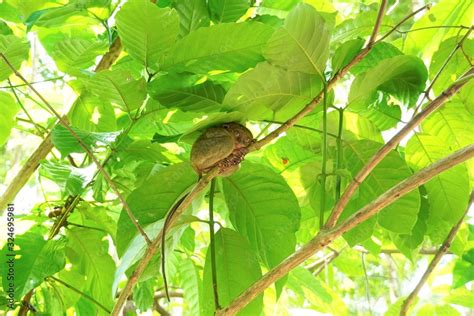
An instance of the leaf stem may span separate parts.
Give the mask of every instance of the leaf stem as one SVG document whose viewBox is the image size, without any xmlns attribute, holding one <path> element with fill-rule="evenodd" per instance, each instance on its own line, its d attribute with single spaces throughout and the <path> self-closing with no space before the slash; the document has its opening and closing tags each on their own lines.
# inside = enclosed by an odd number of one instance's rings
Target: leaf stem
<svg viewBox="0 0 474 316">
<path fill-rule="evenodd" d="M 210 186 L 209 203 L 209 219 L 210 241 L 211 267 L 212 275 L 212 284 L 214 299 L 215 310 L 219 310 L 220 308 L 219 300 L 218 296 L 217 273 L 216 257 L 215 248 L 215 243 L 214 220 L 214 215 L 213 217 L 214 209 L 214 202 L 215 184 L 216 178 L 212 178 Z"/>
<path fill-rule="evenodd" d="M 328 92 L 327 87 L 327 83 L 325 80 L 324 85 L 323 114 L 323 125 L 322 142 L 321 147 L 322 145 L 322 161 L 321 178 L 320 205 L 319 228 L 322 229 L 324 225 L 324 215 L 326 204 L 326 181 L 327 173 L 326 175 L 327 155 L 327 108 L 328 110 L 327 103 L 327 94 Z"/>
<path fill-rule="evenodd" d="M 338 109 L 339 114 L 338 131 L 336 142 L 337 149 L 336 152 L 336 164 L 335 171 L 339 170 L 342 166 L 343 151 L 342 142 L 343 120 L 344 109 L 340 108 L 342 109 Z M 336 204 L 338 200 L 339 200 L 341 192 L 341 175 L 338 174 L 336 177 L 335 192 L 335 198 Z"/>
</svg>

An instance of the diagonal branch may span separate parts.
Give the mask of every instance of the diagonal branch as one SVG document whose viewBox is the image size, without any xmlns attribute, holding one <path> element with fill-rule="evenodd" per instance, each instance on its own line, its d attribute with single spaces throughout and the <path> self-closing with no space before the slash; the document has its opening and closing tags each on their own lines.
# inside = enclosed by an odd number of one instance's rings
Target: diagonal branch
<svg viewBox="0 0 474 316">
<path fill-rule="evenodd" d="M 406 299 L 404 301 L 400 311 L 400 315 L 403 316 L 407 315 L 408 310 L 421 289 L 443 256 L 446 254 L 450 247 L 452 242 L 458 231 L 464 219 L 468 212 L 470 207 L 474 202 L 474 191 L 472 191 L 470 199 L 467 207 L 464 213 L 454 227 L 450 231 L 447 237 L 443 243 L 430 263 L 428 267 L 416 286 Z"/>
<path fill-rule="evenodd" d="M 335 226 L 343 210 L 359 186 L 370 173 L 390 152 L 393 149 L 415 128 L 427 117 L 439 108 L 467 83 L 473 73 L 474 75 L 474 67 L 473 67 L 439 96 L 427 105 L 427 107 L 418 114 L 409 122 L 394 136 L 385 144 L 377 152 L 370 160 L 359 172 L 354 178 L 348 186 L 338 202 L 335 206 L 326 224 L 326 229 L 329 229 Z"/>
<path fill-rule="evenodd" d="M 95 156 L 85 143 L 71 127 L 67 121 L 67 119 L 59 114 L 49 103 L 36 89 L 33 85 L 29 84 L 29 83 L 15 68 L 4 54 L 0 52 L 0 56 L 17 77 L 23 81 L 40 99 L 51 111 L 58 119 L 60 124 L 66 128 L 70 133 L 78 142 L 81 147 L 95 164 L 102 174 L 104 178 L 117 196 L 123 205 L 130 219 L 134 225 L 147 242 L 149 245 L 151 242 L 145 232 L 139 224 L 138 221 L 133 214 L 128 204 L 123 196 L 120 192 L 110 176 L 103 167 L 99 160 Z"/>
<path fill-rule="evenodd" d="M 474 157 L 474 145 L 470 145 L 438 161 L 406 179 L 390 189 L 341 223 L 332 229 L 320 231 L 313 239 L 278 265 L 272 269 L 234 300 L 224 309 L 217 312 L 216 315 L 220 316 L 224 316 L 234 315 L 244 307 L 262 292 L 274 283 L 315 253 L 324 248 L 338 237 L 374 216 L 381 210 L 392 203 L 419 186 L 425 183 L 442 172 L 468 160 Z"/>
</svg>

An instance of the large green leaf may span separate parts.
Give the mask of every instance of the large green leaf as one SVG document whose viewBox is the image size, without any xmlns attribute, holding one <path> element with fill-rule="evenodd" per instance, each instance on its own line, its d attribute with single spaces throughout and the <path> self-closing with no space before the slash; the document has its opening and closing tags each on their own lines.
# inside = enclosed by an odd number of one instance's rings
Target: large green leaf
<svg viewBox="0 0 474 316">
<path fill-rule="evenodd" d="M 75 136 L 73 136 L 70 131 L 61 125 L 54 126 L 52 133 L 52 141 L 56 148 L 61 152 L 62 156 L 66 156 L 72 153 L 81 153 L 85 151 L 77 139 L 76 136 L 80 139 L 85 146 L 90 149 L 94 146 L 99 145 L 106 145 L 110 144 L 115 141 L 116 138 L 119 134 L 119 132 L 106 132 L 102 133 L 92 132 L 87 132 L 74 127 L 70 128 L 75 132 Z"/>
<path fill-rule="evenodd" d="M 427 220 L 428 230 L 428 234 L 434 242 L 441 242 L 445 239 L 448 232 L 453 225 L 457 222 L 464 212 L 467 204 L 470 191 L 468 173 L 465 165 L 459 165 L 438 175 L 424 185 L 426 189 L 430 205 L 429 215 Z M 416 134 L 409 141 L 406 148 L 406 159 L 410 166 L 416 170 L 418 170 L 428 166 L 448 155 L 452 151 L 447 147 L 447 143 L 438 137 L 425 134 Z"/>
<path fill-rule="evenodd" d="M 24 61 L 28 58 L 29 48 L 28 42 L 13 35 L 0 35 L 0 52 L 8 59 L 9 63 L 13 66 L 15 70 L 19 69 L 23 61 Z M 0 62 L 0 82 L 6 79 L 14 72 L 5 61 L 1 57 Z"/>
<path fill-rule="evenodd" d="M 83 130 L 93 132 L 109 132 L 117 130 L 117 124 L 113 106 L 108 102 L 104 102 L 100 97 L 84 91 L 75 101 L 69 113 L 68 118 L 71 125 Z"/>
<path fill-rule="evenodd" d="M 177 42 L 173 47 L 161 67 L 165 69 L 173 67 L 198 73 L 206 73 L 213 70 L 242 72 L 251 67 L 255 66 L 258 62 L 263 60 L 262 49 L 268 39 L 273 31 L 271 27 L 261 23 L 255 22 L 236 23 L 231 23 L 199 28 Z"/>
<path fill-rule="evenodd" d="M 322 89 L 323 85 L 321 79 L 317 76 L 298 72 L 288 71 L 276 66 L 264 62 L 257 65 L 257 67 L 241 76 L 228 92 L 224 100 L 224 104 L 227 109 L 240 111 L 246 114 L 250 118 L 260 120 L 264 118 L 271 119 L 275 114 L 275 118 L 280 120 L 285 119 L 295 114 L 314 98 Z"/>
<path fill-rule="evenodd" d="M 0 120 L 2 123 L 0 126 L 0 146 L 6 143 L 10 134 L 11 130 L 15 125 L 15 117 L 19 109 L 19 107 L 12 96 L 9 94 L 4 92 L 0 92 Z"/>
<path fill-rule="evenodd" d="M 155 173 L 143 182 L 143 185 L 131 192 L 127 199 L 128 204 L 132 210 L 134 215 L 142 226 L 156 222 L 164 217 L 179 197 L 192 185 L 197 181 L 197 175 L 188 163 L 183 163 L 170 166 L 160 170 Z M 117 235 L 117 249 L 120 256 L 131 239 L 138 233 L 126 213 L 122 210 L 118 223 L 118 231 L 123 233 Z"/>
<path fill-rule="evenodd" d="M 358 75 L 369 70 L 383 60 L 386 59 L 401 55 L 404 55 L 398 48 L 393 45 L 389 43 L 383 42 L 379 42 L 373 46 L 369 53 L 358 63 L 351 68 L 350 71 L 353 75 Z"/>
<path fill-rule="evenodd" d="M 219 302 L 221 306 L 226 306 L 242 292 L 261 277 L 261 272 L 256 255 L 245 238 L 235 231 L 226 228 L 222 228 L 215 234 L 216 264 L 217 283 Z M 202 316 L 214 315 L 215 310 L 213 293 L 210 251 L 208 249 L 204 268 L 203 285 Z M 246 315 L 251 316 L 260 315 L 263 308 L 263 296 L 259 295 L 239 312 L 239 315 Z"/>
<path fill-rule="evenodd" d="M 104 42 L 79 39 L 66 39 L 57 43 L 56 43 L 54 48 L 51 52 L 51 56 L 55 61 L 59 69 L 66 72 L 77 69 L 85 69 L 95 64 L 95 58 L 107 51 L 107 46 Z"/>
<path fill-rule="evenodd" d="M 470 0 L 441 0 L 428 11 L 426 11 L 423 17 L 414 23 L 405 40 L 405 50 L 408 54 L 430 56 L 438 47 L 441 41 L 458 34 L 459 29 L 455 28 L 449 28 L 449 26 L 457 26 L 461 25 L 468 26 L 472 25 L 472 18 L 474 15 L 474 6 Z M 432 26 L 447 26 L 441 28 Z"/>
<path fill-rule="evenodd" d="M 250 0 L 209 0 L 208 3 L 209 8 L 210 16 L 213 22 L 217 23 L 230 22 L 237 21 L 240 17 L 246 13 L 250 6 Z"/>
<path fill-rule="evenodd" d="M 168 8 L 159 8 L 154 4 L 147 0 L 129 0 L 122 8 L 117 15 L 117 28 L 121 39 L 125 48 L 130 55 L 141 62 L 146 67 L 153 67 L 159 60 L 162 55 L 168 51 L 175 41 L 179 32 L 179 18 L 177 12 Z"/>
<path fill-rule="evenodd" d="M 110 309 L 113 305 L 112 284 L 116 265 L 108 253 L 109 245 L 108 241 L 103 239 L 105 233 L 89 229 L 88 228 L 76 228 L 68 229 L 67 233 L 68 239 L 67 251 L 68 257 L 72 265 L 77 267 L 86 277 L 86 286 L 89 290 L 91 296 L 102 304 Z M 98 309 L 100 315 L 105 315 L 103 310 Z"/>
<path fill-rule="evenodd" d="M 33 229 L 22 235 L 18 235 L 14 239 L 15 246 L 20 248 L 13 250 L 14 245 L 6 242 L 1 252 L 3 260 L 2 274 L 3 288 L 5 291 L 10 288 L 9 284 L 12 280 L 11 277 L 13 274 L 15 300 L 18 301 L 29 291 L 40 285 L 46 277 L 50 276 L 61 270 L 66 264 L 64 250 L 65 244 L 64 240 L 45 240 L 41 232 L 38 230 Z M 15 258 L 15 255 L 18 256 L 14 261 L 13 266 L 8 263 Z M 8 238 L 6 228 L 3 235 Z"/>
<path fill-rule="evenodd" d="M 242 169 L 233 175 L 222 179 L 222 185 L 226 203 L 229 209 L 231 221 L 238 231 L 250 241 L 250 245 L 257 251 L 267 267 L 274 267 L 294 251 L 296 243 L 295 234 L 299 227 L 300 217 L 300 211 L 298 203 L 294 194 L 284 179 L 269 168 L 262 165 L 247 162 L 242 165 Z"/>
<path fill-rule="evenodd" d="M 203 82 L 200 76 L 187 76 L 183 74 L 168 74 L 157 78 L 149 84 L 149 94 L 166 107 L 178 108 L 184 111 L 207 112 L 216 112 L 221 108 L 221 104 L 224 98 L 225 92 L 223 87 L 208 80 Z"/>
<path fill-rule="evenodd" d="M 53 181 L 57 184 L 61 186 L 64 191 L 64 195 L 80 195 L 84 190 L 87 183 L 91 181 L 93 175 L 90 171 L 57 162 L 49 161 L 46 160 L 41 162 L 40 169 L 40 175 L 45 177 Z"/>
<path fill-rule="evenodd" d="M 180 35 L 184 36 L 200 27 L 209 26 L 209 15 L 206 3 L 206 0 L 176 0 L 172 2 L 172 5 L 176 10 L 179 16 L 180 24 Z"/>
<path fill-rule="evenodd" d="M 421 91 L 423 91 L 427 77 L 427 71 L 422 60 L 412 56 L 401 55 L 382 60 L 375 67 L 360 75 L 358 75 L 352 84 L 349 95 L 349 108 L 356 110 L 363 110 L 368 108 L 375 100 L 377 90 L 388 93 L 398 99 L 399 101 L 408 106 L 413 106 Z"/>
<path fill-rule="evenodd" d="M 346 210 L 342 214 L 341 218 L 345 218 L 362 207 L 374 200 L 380 195 L 412 174 L 410 170 L 398 153 L 391 151 L 361 184 L 357 195 L 351 199 Z M 410 233 L 416 222 L 418 213 L 420 206 L 420 199 L 418 191 L 412 191 L 385 208 L 378 214 L 377 221 L 381 226 L 391 231 L 398 233 Z M 351 172 L 354 177 L 359 171 L 379 149 L 381 145 L 377 143 L 366 140 L 351 142 L 345 143 L 344 150 L 344 155 L 345 165 Z M 351 245 L 363 240 L 350 240 Z M 363 229 L 358 227 L 353 230 Z M 369 231 L 365 232 L 370 236 Z M 350 238 L 350 234 L 345 237 Z"/>
<path fill-rule="evenodd" d="M 266 59 L 272 63 L 290 70 L 313 74 L 318 74 L 322 76 L 324 72 L 329 53 L 329 41 L 330 39 L 329 26 L 324 19 L 312 6 L 305 4 L 300 4 L 291 10 L 283 26 L 274 33 L 268 42 L 264 52 Z"/>
<path fill-rule="evenodd" d="M 124 111 L 129 112 L 139 108 L 143 103 L 146 97 L 146 83 L 143 77 L 137 80 L 135 80 L 130 72 L 123 70 L 115 70 L 111 71 L 103 71 L 96 74 L 86 83 L 91 92 L 104 100 L 117 105 Z"/>
</svg>

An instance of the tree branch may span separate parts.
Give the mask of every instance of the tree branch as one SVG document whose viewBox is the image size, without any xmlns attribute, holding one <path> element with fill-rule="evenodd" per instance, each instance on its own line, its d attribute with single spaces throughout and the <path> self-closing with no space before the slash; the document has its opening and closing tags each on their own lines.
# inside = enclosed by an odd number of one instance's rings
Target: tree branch
<svg viewBox="0 0 474 316">
<path fill-rule="evenodd" d="M 405 316 L 407 314 L 408 310 L 421 289 L 443 256 L 446 254 L 450 247 L 452 242 L 458 231 L 464 219 L 467 214 L 472 203 L 474 203 L 474 191 L 472 191 L 470 199 L 467 207 L 464 213 L 454 227 L 450 231 L 447 237 L 430 263 L 425 272 L 414 289 L 404 301 L 401 308 L 400 313 L 401 316 Z"/>
<path fill-rule="evenodd" d="M 66 128 L 69 132 L 78 142 L 81 147 L 89 157 L 93 161 L 97 168 L 102 174 L 104 178 L 122 203 L 124 208 L 126 212 L 133 224 L 139 232 L 144 238 L 149 245 L 151 242 L 146 233 L 139 224 L 137 219 L 136 219 L 122 194 L 120 192 L 110 176 L 99 161 L 85 143 L 71 127 L 65 117 L 61 116 L 37 90 L 34 86 L 29 83 L 15 68 L 4 54 L 0 52 L 0 56 L 17 77 L 23 81 L 40 99 L 52 112 L 57 118 L 62 126 Z"/>
<path fill-rule="evenodd" d="M 474 145 L 470 145 L 438 161 L 406 179 L 390 189 L 373 201 L 355 213 L 337 226 L 329 230 L 320 231 L 314 238 L 267 273 L 235 299 L 224 309 L 217 312 L 216 315 L 220 316 L 224 316 L 234 315 L 272 284 L 284 276 L 316 252 L 324 248 L 335 239 L 345 233 L 374 216 L 382 209 L 392 203 L 419 186 L 425 183 L 442 172 L 469 159 L 474 157 Z"/>
<path fill-rule="evenodd" d="M 370 38 L 367 45 L 368 47 L 372 47 L 375 41 L 379 31 L 381 24 L 385 11 L 387 4 L 387 0 L 382 0 L 378 13 L 376 21 Z"/>
<path fill-rule="evenodd" d="M 326 224 L 326 229 L 329 229 L 335 226 L 343 210 L 359 186 L 370 173 L 404 138 L 428 116 L 439 108 L 448 100 L 468 82 L 470 75 L 474 74 L 474 68 L 471 69 L 433 101 L 429 103 L 427 107 L 414 117 L 394 136 L 384 145 L 376 153 L 357 174 L 348 186 L 338 202 L 335 206 Z"/>
</svg>

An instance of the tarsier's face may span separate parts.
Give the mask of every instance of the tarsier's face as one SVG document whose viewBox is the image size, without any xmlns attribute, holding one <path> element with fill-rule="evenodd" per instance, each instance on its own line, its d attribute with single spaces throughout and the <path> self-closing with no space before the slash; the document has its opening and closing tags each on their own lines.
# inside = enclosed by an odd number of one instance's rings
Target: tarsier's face
<svg viewBox="0 0 474 316">
<path fill-rule="evenodd" d="M 251 132 L 244 126 L 237 123 L 227 123 L 222 125 L 222 127 L 229 131 L 234 137 L 235 139 L 235 148 L 241 148 L 246 147 L 250 145 L 253 139 L 253 136 Z"/>
</svg>

